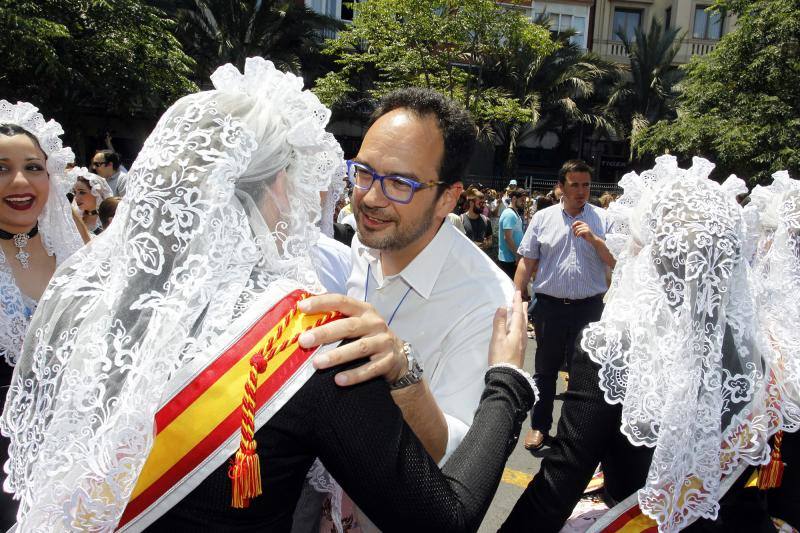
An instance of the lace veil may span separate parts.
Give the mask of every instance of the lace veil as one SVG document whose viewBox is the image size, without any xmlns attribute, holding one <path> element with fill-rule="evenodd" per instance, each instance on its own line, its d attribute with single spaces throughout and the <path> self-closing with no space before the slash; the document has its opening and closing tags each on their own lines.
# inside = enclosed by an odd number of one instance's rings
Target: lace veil
<svg viewBox="0 0 800 533">
<path fill-rule="evenodd" d="M 695 158 L 691 169 L 679 169 L 675 157 L 661 156 L 652 170 L 627 174 L 620 181 L 625 194 L 608 208 L 616 229 L 606 240 L 617 261 L 603 317 L 585 329 L 580 346 L 600 365 L 599 380 L 607 402 L 622 405 L 621 430 L 632 443 L 656 448 L 645 486 L 638 492 L 641 511 L 657 521 L 661 531 L 678 531 L 700 517 L 716 518 L 721 478 L 742 463 L 763 464 L 769 460 L 768 437 L 782 427 L 796 425 L 797 413 L 786 412 L 772 400 L 775 393 L 768 365 L 768 346 L 756 320 L 757 312 L 751 268 L 743 252 L 749 237 L 744 215 L 735 200 L 744 184 L 733 176 L 722 186 L 707 178 L 714 166 L 704 159 Z"/>
<path fill-rule="evenodd" d="M 750 220 L 757 221 L 757 241 L 753 267 L 759 326 L 765 337 L 768 349 L 766 353 L 770 363 L 772 399 L 782 414 L 783 429 L 794 431 L 800 430 L 800 323 L 800 301 L 797 297 L 800 292 L 800 182 L 789 177 L 788 171 L 774 173 L 772 185 L 755 187 L 751 195 L 751 203 L 744 209 Z"/>
<path fill-rule="evenodd" d="M 297 287 L 322 292 L 308 252 L 319 236 L 320 192 L 327 190 L 342 168 L 342 151 L 332 135 L 324 131 L 330 113 L 311 92 L 302 90 L 302 79 L 276 70 L 270 61 L 250 57 L 242 74 L 231 65 L 222 66 L 211 76 L 215 89 L 183 97 L 164 113 L 130 170 L 126 195 L 119 206 L 113 224 L 58 270 L 41 301 L 14 376 L 0 427 L 11 440 L 4 488 L 21 501 L 17 522 L 23 530 L 114 530 L 151 447 L 155 411 L 165 386 L 179 369 L 213 356 L 208 347 L 267 290 L 283 294 Z"/>
<path fill-rule="evenodd" d="M 84 178 L 89 184 L 91 192 L 95 198 L 98 206 L 105 199 L 113 196 L 113 192 L 108 184 L 106 179 L 89 171 L 86 167 L 75 167 L 67 171 L 67 181 L 72 188 L 79 178 Z"/>
<path fill-rule="evenodd" d="M 0 100 L 0 124 L 11 124 L 20 126 L 35 137 L 46 156 L 46 164 L 51 186 L 47 201 L 38 219 L 38 227 L 47 253 L 56 258 L 56 264 L 60 264 L 83 245 L 72 215 L 66 196 L 64 177 L 67 164 L 75 159 L 71 149 L 63 146 L 60 136 L 64 133 L 62 127 L 53 120 L 46 121 L 34 105 L 23 102 L 12 104 L 5 100 Z M 15 365 L 30 321 L 23 298 L 4 253 L 0 249 L 0 364 Z"/>
</svg>

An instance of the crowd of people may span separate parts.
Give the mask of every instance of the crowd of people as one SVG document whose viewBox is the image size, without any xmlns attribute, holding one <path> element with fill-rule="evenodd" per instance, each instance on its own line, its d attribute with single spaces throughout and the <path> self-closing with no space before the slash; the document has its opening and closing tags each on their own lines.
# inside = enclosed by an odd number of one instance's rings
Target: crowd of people
<svg viewBox="0 0 800 533">
<path fill-rule="evenodd" d="M 512 181 L 503 193 L 463 185 L 477 130 L 468 112 L 435 90 L 415 88 L 397 89 L 379 100 L 357 154 L 346 162 L 335 138 L 325 130 L 331 114 L 297 77 L 251 57 L 242 70 L 222 65 L 211 77 L 213 89 L 182 97 L 164 113 L 127 173 L 113 150 L 99 150 L 84 169 L 61 140 L 62 128 L 29 103 L 0 101 L 0 348 L 4 479 L 0 527 L 24 531 L 477 531 L 525 421 L 531 415 L 523 445 L 535 453 L 551 449 L 501 531 L 560 531 L 599 464 L 603 468 L 608 511 L 592 528 L 637 513 L 661 531 L 773 531 L 799 524 L 796 430 L 800 429 L 800 214 L 800 184 L 784 172 L 752 191 L 747 208 L 736 202 L 748 189 L 734 176 L 721 185 L 709 178 L 714 165 L 698 158 L 685 170 L 670 156 L 659 157 L 653 169 L 621 179 L 624 195 L 591 200 L 592 168 L 580 160 L 565 161 L 552 192 L 531 194 Z M 550 434 L 557 374 L 564 367 L 570 378 L 555 436 Z M 532 377 L 523 367 L 529 319 L 537 344 Z"/>
</svg>

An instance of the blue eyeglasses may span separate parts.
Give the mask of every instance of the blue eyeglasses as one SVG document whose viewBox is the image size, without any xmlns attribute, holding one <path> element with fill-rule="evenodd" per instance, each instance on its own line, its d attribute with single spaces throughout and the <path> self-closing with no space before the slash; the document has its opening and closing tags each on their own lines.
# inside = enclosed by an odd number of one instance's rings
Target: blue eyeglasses
<svg viewBox="0 0 800 533">
<path fill-rule="evenodd" d="M 412 200 L 414 193 L 418 190 L 439 185 L 445 185 L 446 183 L 442 181 L 423 183 L 407 177 L 395 175 L 381 175 L 365 165 L 351 160 L 346 160 L 347 170 L 349 180 L 355 188 L 365 191 L 369 190 L 376 179 L 380 182 L 382 192 L 391 201 L 404 204 L 408 204 Z"/>
</svg>

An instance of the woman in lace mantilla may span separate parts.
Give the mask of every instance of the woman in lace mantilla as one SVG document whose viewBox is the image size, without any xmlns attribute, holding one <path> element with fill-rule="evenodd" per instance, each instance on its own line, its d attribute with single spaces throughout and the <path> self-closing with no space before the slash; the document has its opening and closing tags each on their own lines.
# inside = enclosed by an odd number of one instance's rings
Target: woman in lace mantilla
<svg viewBox="0 0 800 533">
<path fill-rule="evenodd" d="M 238 318 L 258 308 L 264 297 L 296 290 L 322 292 L 309 251 L 319 237 L 320 194 L 343 176 L 341 147 L 325 129 L 330 113 L 311 92 L 302 90 L 303 79 L 277 71 L 268 60 L 249 58 L 242 73 L 230 64 L 219 68 L 211 78 L 215 89 L 183 97 L 164 113 L 130 170 L 126 196 L 118 208 L 112 225 L 64 263 L 42 297 L 12 381 L 0 428 L 11 440 L 4 487 L 21 501 L 17 521 L 20 530 L 72 530 L 112 531 L 117 527 L 153 445 L 154 420 L 163 392 L 180 380 L 184 369 L 205 368 L 217 355 L 215 342 L 227 336 Z M 231 509 L 227 458 L 189 494 L 190 485 L 164 495 L 178 498 L 159 510 L 168 513 L 154 528 L 175 531 L 174 521 L 184 526 L 205 516 L 204 526 L 219 530 L 252 529 L 263 531 L 290 518 L 298 492 L 314 456 L 327 457 L 333 468 L 355 460 L 368 461 L 367 439 L 352 437 L 356 430 L 370 432 L 352 405 L 369 411 L 391 435 L 380 439 L 384 468 L 404 477 L 388 484 L 396 490 L 404 486 L 406 514 L 418 523 L 436 520 L 458 530 L 460 524 L 475 525 L 486 510 L 533 394 L 533 388 L 517 370 L 502 367 L 488 371 L 482 425 L 475 422 L 472 451 L 480 457 L 462 456 L 447 479 L 403 422 L 384 382 L 344 391 L 333 382 L 333 372 L 309 373 L 258 434 L 265 491 L 248 509 Z M 353 488 L 379 516 L 391 522 L 401 511 L 400 505 L 390 505 L 389 492 L 375 491 L 367 479 L 342 472 Z M 517 336 L 496 351 L 519 364 L 525 347 L 512 342 L 525 337 L 521 306 L 515 314 Z M 407 460 L 415 465 L 413 478 L 392 466 Z M 343 443 L 322 433 L 330 429 L 351 436 Z M 421 479 L 430 479 L 425 485 L 435 498 L 416 490 Z M 505 446 L 487 446 L 500 436 L 506 437 Z M 463 468 L 470 463 L 484 466 L 478 471 Z"/>
<path fill-rule="evenodd" d="M 797 277 L 797 248 L 789 252 L 794 262 L 772 260 L 766 271 L 784 282 L 763 284 L 765 268 L 750 265 L 754 248 L 765 232 L 754 216 L 745 214 L 736 202 L 736 195 L 747 191 L 743 181 L 733 176 L 721 186 L 708 178 L 714 165 L 696 157 L 690 169 L 679 169 L 673 156 L 658 157 L 655 169 L 622 177 L 625 194 L 608 209 L 618 231 L 607 239 L 618 260 L 602 320 L 586 327 L 580 346 L 599 367 L 599 384 L 607 403 L 621 405 L 621 431 L 633 445 L 653 448 L 653 456 L 646 482 L 637 494 L 641 510 L 658 523 L 659 531 L 678 531 L 698 519 L 717 519 L 724 478 L 733 477 L 746 466 L 770 463 L 770 437 L 778 431 L 797 431 L 800 420 L 797 367 L 797 303 L 786 300 L 797 295 L 786 284 Z M 797 185 L 792 196 L 775 198 L 776 206 L 797 205 Z M 783 221 L 796 219 L 797 209 L 783 209 Z M 780 310 L 771 306 L 770 298 L 788 306 Z M 779 232 L 784 242 L 792 232 Z M 792 333 L 776 324 L 780 320 Z"/>
<path fill-rule="evenodd" d="M 55 121 L 46 122 L 35 107 L 26 103 L 13 104 L 0 99 L 0 148 L 2 152 L 0 166 L 0 197 L 0 229 L 12 237 L 2 239 L 0 251 L 0 290 L 4 296 L 0 300 L 0 360 L 4 365 L 13 367 L 16 362 L 28 324 L 39 299 L 56 267 L 83 244 L 72 217 L 63 186 L 66 165 L 74 158 L 71 149 L 63 147 L 59 136 L 64 132 Z"/>
<path fill-rule="evenodd" d="M 63 147 L 59 137 L 63 132 L 60 126 L 53 121 L 46 122 L 33 105 L 25 103 L 12 104 L 0 99 L 0 229 L 2 236 L 0 243 L 0 407 L 4 404 L 8 384 L 22 347 L 23 340 L 40 298 L 56 268 L 83 244 L 76 227 L 62 186 L 66 164 L 73 159 L 72 150 Z M 16 505 L 4 493 L 0 498 L 0 529 L 10 525 Z M 0 460 L 5 462 L 6 442 L 0 443 Z"/>
<path fill-rule="evenodd" d="M 90 233 L 94 235 L 101 233 L 104 229 L 99 216 L 98 209 L 102 201 L 114 195 L 107 181 L 102 177 L 92 173 L 85 167 L 74 167 L 67 172 L 67 179 L 72 182 L 72 191 L 74 195 L 74 204 L 79 210 L 83 221 Z"/>
</svg>

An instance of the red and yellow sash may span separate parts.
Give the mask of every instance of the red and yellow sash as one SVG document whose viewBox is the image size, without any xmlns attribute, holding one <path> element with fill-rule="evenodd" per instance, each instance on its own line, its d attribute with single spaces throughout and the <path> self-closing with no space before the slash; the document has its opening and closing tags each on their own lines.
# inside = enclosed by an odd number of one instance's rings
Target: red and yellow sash
<svg viewBox="0 0 800 533">
<path fill-rule="evenodd" d="M 118 527 L 125 528 L 150 511 L 177 486 L 202 466 L 210 473 L 206 460 L 213 455 L 220 455 L 220 450 L 241 434 L 241 440 L 236 463 L 237 468 L 255 452 L 254 415 L 270 402 L 317 350 L 300 348 L 296 341 L 301 332 L 336 319 L 335 315 L 305 315 L 296 309 L 297 302 L 310 295 L 298 290 L 289 294 L 258 319 L 234 342 L 158 409 L 155 419 L 156 433 L 153 445 Z M 251 494 L 238 503 L 246 505 Z M 146 520 L 151 523 L 157 517 Z"/>
<path fill-rule="evenodd" d="M 638 491 L 633 493 L 602 516 L 588 529 L 586 533 L 657 533 L 658 526 L 656 521 L 643 513 L 639 505 Z M 722 478 L 720 489 L 720 498 L 726 494 L 737 478 L 744 473 L 748 465 L 742 464 L 729 475 Z"/>
</svg>

